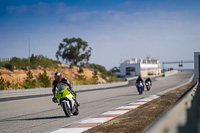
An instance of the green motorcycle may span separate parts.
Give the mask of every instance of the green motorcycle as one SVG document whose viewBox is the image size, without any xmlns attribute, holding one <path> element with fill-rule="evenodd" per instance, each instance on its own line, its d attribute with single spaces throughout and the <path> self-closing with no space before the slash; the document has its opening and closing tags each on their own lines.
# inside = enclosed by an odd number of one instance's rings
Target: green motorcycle
<svg viewBox="0 0 200 133">
<path fill-rule="evenodd" d="M 72 92 L 70 91 L 69 86 L 67 86 L 63 83 L 58 83 L 56 90 L 56 92 L 55 96 L 58 100 L 59 98 L 59 104 L 57 105 L 61 105 L 66 116 L 69 117 L 73 114 L 74 115 L 78 115 L 79 113 L 79 112 L 78 108 L 79 104 L 76 99 L 76 95 Z"/>
</svg>

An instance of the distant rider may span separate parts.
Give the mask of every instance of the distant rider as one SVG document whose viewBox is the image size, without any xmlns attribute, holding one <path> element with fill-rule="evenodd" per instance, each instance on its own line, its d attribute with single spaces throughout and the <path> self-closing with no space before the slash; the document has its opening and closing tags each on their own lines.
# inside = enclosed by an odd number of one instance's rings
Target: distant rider
<svg viewBox="0 0 200 133">
<path fill-rule="evenodd" d="M 145 81 L 145 84 L 149 82 L 150 82 L 150 86 L 152 86 L 152 82 L 149 76 Z"/>
<path fill-rule="evenodd" d="M 136 86 L 137 88 L 137 84 L 141 81 L 144 87 L 144 83 L 142 78 L 140 77 L 142 76 L 138 76 L 137 80 L 136 81 Z"/>
<path fill-rule="evenodd" d="M 53 81 L 53 85 L 52 90 L 53 96 L 52 100 L 55 104 L 57 102 L 57 98 L 55 97 L 57 84 L 62 82 L 63 83 L 69 86 L 69 88 L 72 94 L 73 93 L 76 95 L 76 93 L 77 92 L 73 91 L 72 86 L 72 85 L 66 78 L 62 77 L 61 73 L 57 72 L 54 74 L 54 79 L 56 80 Z"/>
</svg>

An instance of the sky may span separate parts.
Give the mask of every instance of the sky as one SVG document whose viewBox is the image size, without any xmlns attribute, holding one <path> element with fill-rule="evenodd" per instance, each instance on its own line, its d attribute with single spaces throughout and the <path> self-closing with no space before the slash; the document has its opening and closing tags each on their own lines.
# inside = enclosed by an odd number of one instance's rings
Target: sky
<svg viewBox="0 0 200 133">
<path fill-rule="evenodd" d="M 194 61 L 194 52 L 200 52 L 200 0 L 16 0 L 0 0 L 0 58 L 10 58 L 14 57 L 25 58 L 29 58 L 29 43 L 30 45 L 30 54 L 39 55 L 41 54 L 49 58 L 56 60 L 55 54 L 58 49 L 59 44 L 62 43 L 64 38 L 81 37 L 92 49 L 92 54 L 89 63 L 99 64 L 106 67 L 107 71 L 116 66 L 119 67 L 121 61 L 134 58 L 144 59 L 148 56 L 158 59 L 162 65 L 163 61 Z"/>
</svg>

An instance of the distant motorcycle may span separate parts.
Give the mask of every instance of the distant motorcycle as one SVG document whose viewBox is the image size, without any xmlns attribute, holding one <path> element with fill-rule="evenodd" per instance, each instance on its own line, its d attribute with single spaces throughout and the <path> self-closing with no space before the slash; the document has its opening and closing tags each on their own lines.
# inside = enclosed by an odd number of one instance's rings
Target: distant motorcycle
<svg viewBox="0 0 200 133">
<path fill-rule="evenodd" d="M 65 84 L 63 83 L 59 83 L 57 86 L 56 93 L 55 97 L 60 100 L 58 102 L 60 103 L 57 105 L 61 105 L 66 116 L 69 117 L 73 114 L 74 115 L 78 115 L 79 113 L 79 112 L 78 108 L 79 104 L 76 99 L 76 95 L 70 91 L 69 86 L 65 86 Z"/>
<path fill-rule="evenodd" d="M 151 84 L 149 80 L 145 85 L 146 85 L 146 88 L 148 92 L 151 88 Z"/>
<path fill-rule="evenodd" d="M 143 93 L 144 89 L 144 85 L 143 85 L 142 81 L 139 81 L 136 86 L 138 91 L 140 95 Z"/>
</svg>

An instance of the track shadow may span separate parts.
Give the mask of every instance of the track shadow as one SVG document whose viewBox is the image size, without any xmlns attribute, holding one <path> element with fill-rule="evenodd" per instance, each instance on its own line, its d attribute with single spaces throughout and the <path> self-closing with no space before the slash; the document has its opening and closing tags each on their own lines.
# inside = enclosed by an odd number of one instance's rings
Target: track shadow
<svg viewBox="0 0 200 133">
<path fill-rule="evenodd" d="M 53 116 L 49 117 L 40 117 L 32 118 L 22 119 L 18 119 L 21 120 L 42 120 L 55 119 L 68 118 L 65 116 Z"/>
<path fill-rule="evenodd" d="M 20 121 L 18 120 L 22 121 L 26 121 L 29 120 L 27 121 L 31 120 L 29 121 L 34 120 L 45 120 L 54 119 L 58 119 L 67 118 L 67 117 L 63 115 L 64 116 L 58 116 L 44 117 L 40 117 L 32 118 L 18 119 L 11 119 L 13 118 L 8 119 L 0 120 L 0 124 L 1 122 L 10 121 Z"/>
</svg>

